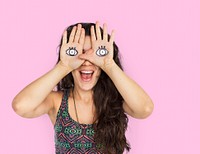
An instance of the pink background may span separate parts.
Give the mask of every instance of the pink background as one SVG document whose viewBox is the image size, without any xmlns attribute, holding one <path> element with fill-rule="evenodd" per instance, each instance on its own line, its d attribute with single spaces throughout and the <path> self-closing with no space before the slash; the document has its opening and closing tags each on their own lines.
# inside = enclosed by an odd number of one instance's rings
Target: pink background
<svg viewBox="0 0 200 154">
<path fill-rule="evenodd" d="M 103 0 L 99 1 L 89 0 L 70 1 L 64 0 L 1 0 L 0 5 L 0 47 L 1 57 L 0 64 L 1 78 L 0 83 L 1 87 L 0 102 L 0 154 L 54 154 L 54 140 L 52 124 L 46 115 L 35 119 L 27 119 L 17 116 L 13 111 L 11 107 L 11 103 L 14 96 L 26 85 L 52 68 L 56 62 L 57 58 L 56 48 L 59 43 L 61 35 L 65 27 L 77 22 L 94 22 L 99 19 L 101 26 L 104 21 L 108 24 L 109 32 L 114 28 L 116 31 L 116 42 L 120 49 L 125 70 L 129 76 L 130 76 L 144 88 L 154 101 L 155 107 L 153 114 L 147 119 L 141 120 L 130 118 L 128 130 L 126 134 L 129 141 L 132 147 L 130 154 L 200 154 L 200 111 L 200 100 L 199 96 L 200 92 L 200 68 L 200 1 L 198 0 L 125 0 L 121 1 L 113 0 Z"/>
</svg>

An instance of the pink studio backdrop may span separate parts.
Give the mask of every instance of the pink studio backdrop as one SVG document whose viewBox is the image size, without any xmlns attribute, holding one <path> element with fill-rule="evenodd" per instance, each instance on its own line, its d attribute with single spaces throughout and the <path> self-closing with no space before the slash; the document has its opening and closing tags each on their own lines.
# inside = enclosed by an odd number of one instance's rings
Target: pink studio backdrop
<svg viewBox="0 0 200 154">
<path fill-rule="evenodd" d="M 54 142 L 53 127 L 50 121 L 46 115 L 35 119 L 27 119 L 17 116 L 13 111 L 11 107 L 11 103 L 14 96 L 26 85 L 52 68 L 56 62 L 57 58 L 56 46 L 58 46 L 61 35 L 65 27 L 76 22 L 94 22 L 98 19 L 102 25 L 103 21 L 108 24 L 109 32 L 114 28 L 116 31 L 116 42 L 120 49 L 125 70 L 134 80 L 140 84 L 151 97 L 154 102 L 155 106 L 154 112 L 149 118 L 142 120 L 130 118 L 129 125 L 126 135 L 132 147 L 130 154 L 199 154 L 200 131 L 200 100 L 199 96 L 200 88 L 199 74 L 200 58 L 200 1 L 196 0 L 127 0 L 123 1 L 109 0 L 93 1 L 95 0 L 81 0 L 77 1 L 61 0 L 1 0 L 0 5 L 0 46 L 1 58 L 0 62 L 1 78 L 0 83 L 1 87 L 0 102 L 0 154 L 54 154 Z"/>
</svg>

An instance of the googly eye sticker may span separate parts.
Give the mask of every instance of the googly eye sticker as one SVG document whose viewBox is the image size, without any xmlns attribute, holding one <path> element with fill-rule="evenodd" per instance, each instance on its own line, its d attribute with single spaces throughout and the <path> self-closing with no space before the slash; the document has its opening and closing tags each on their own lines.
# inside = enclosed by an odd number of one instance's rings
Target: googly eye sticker
<svg viewBox="0 0 200 154">
<path fill-rule="evenodd" d="M 101 48 L 100 46 L 96 52 L 97 55 L 101 57 L 104 56 L 105 56 L 109 53 L 108 50 L 106 50 L 105 46 L 101 46 Z"/>
<path fill-rule="evenodd" d="M 77 52 L 76 47 L 68 47 L 70 48 L 66 50 L 66 54 L 70 56 L 76 56 L 78 54 L 78 50 Z"/>
</svg>

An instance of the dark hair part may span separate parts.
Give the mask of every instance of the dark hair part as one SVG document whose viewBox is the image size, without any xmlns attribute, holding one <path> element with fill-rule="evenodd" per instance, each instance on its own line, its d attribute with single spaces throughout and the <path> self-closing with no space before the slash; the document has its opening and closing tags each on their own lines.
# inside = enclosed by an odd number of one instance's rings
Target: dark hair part
<svg viewBox="0 0 200 154">
<path fill-rule="evenodd" d="M 123 99 L 121 95 L 116 88 L 114 84 L 107 74 L 102 70 L 97 84 L 93 87 L 94 95 L 93 97 L 96 109 L 97 119 L 97 124 L 94 124 L 95 134 L 95 144 L 103 146 L 99 146 L 99 150 L 105 153 L 113 154 L 114 153 L 118 154 L 122 154 L 125 149 L 128 151 L 130 150 L 130 146 L 127 142 L 125 135 L 125 132 L 127 128 L 128 119 L 122 107 L 123 103 Z M 57 90 L 59 91 L 64 89 L 68 89 L 72 87 L 74 83 L 73 78 L 71 73 L 70 73 L 62 79 L 57 85 Z M 117 46 L 114 41 L 113 45 L 114 53 L 113 58 L 116 64 L 122 69 L 122 66 L 119 59 L 119 51 Z M 95 26 L 95 23 L 80 23 L 85 30 L 85 36 L 91 36 L 90 30 L 91 26 Z M 73 27 L 78 25 L 79 23 L 72 25 L 67 28 L 67 40 L 68 40 Z M 103 31 L 100 27 L 102 38 L 103 36 Z M 61 48 L 62 42 L 62 38 L 59 46 Z M 59 53 L 58 63 L 60 59 L 60 54 Z M 108 39 L 110 39 L 110 35 L 108 35 Z M 58 52 L 60 53 L 60 48 Z"/>
</svg>

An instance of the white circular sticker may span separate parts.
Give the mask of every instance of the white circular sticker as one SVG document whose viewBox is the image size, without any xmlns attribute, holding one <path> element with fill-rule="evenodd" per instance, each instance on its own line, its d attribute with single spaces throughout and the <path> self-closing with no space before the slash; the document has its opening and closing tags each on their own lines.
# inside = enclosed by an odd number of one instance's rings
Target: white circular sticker
<svg viewBox="0 0 200 154">
<path fill-rule="evenodd" d="M 68 47 L 70 48 L 66 50 L 66 54 L 70 56 L 76 56 L 78 54 L 78 50 L 77 52 L 76 47 L 70 47 L 72 48 Z"/>
<path fill-rule="evenodd" d="M 106 56 L 108 54 L 108 50 L 106 50 L 105 46 L 103 46 L 99 47 L 99 48 L 96 52 L 97 55 L 100 56 Z"/>
</svg>

